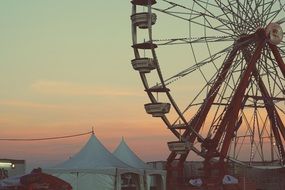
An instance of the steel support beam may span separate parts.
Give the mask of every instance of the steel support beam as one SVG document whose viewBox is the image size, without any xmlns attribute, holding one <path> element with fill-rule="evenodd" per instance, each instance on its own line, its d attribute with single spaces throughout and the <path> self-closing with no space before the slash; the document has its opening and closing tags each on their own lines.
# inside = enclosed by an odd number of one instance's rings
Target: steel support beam
<svg viewBox="0 0 285 190">
<path fill-rule="evenodd" d="M 224 162 L 225 157 L 226 158 L 230 144 L 234 134 L 236 121 L 238 120 L 238 114 L 242 105 L 242 103 L 245 93 L 247 87 L 248 87 L 250 80 L 252 74 L 255 68 L 256 63 L 260 58 L 263 47 L 264 49 L 265 43 L 265 34 L 262 33 L 265 31 L 260 31 L 260 38 L 257 43 L 255 51 L 251 58 L 250 62 L 249 62 L 245 71 L 244 70 L 243 76 L 239 84 L 233 97 L 229 107 L 226 112 L 224 118 L 221 123 L 221 128 L 218 129 L 223 129 L 225 130 L 225 135 L 220 154 L 220 162 Z M 220 140 L 222 132 L 222 131 L 220 130 L 218 136 Z M 217 145 L 217 142 L 215 142 L 215 145 Z M 214 139 L 217 140 L 219 139 Z"/>
<path fill-rule="evenodd" d="M 269 43 L 268 42 L 270 49 L 271 49 L 274 56 L 280 69 L 282 73 L 284 78 L 285 78 L 285 65 L 283 60 L 276 45 Z"/>
<path fill-rule="evenodd" d="M 284 165 L 285 154 L 284 147 L 280 135 L 279 131 L 281 132 L 283 138 L 284 140 L 285 134 L 285 130 L 284 125 L 275 107 L 271 97 L 270 96 L 262 79 L 259 75 L 256 69 L 255 69 L 253 73 L 253 75 L 258 83 L 261 93 L 262 94 L 266 110 L 268 114 L 271 124 L 271 128 L 273 132 L 276 142 L 277 147 L 282 159 Z"/>
<path fill-rule="evenodd" d="M 226 111 L 224 116 L 221 121 L 220 126 L 217 131 L 217 132 L 211 141 L 211 145 L 208 149 L 205 160 L 205 171 L 206 175 L 210 175 L 211 172 L 208 170 L 212 169 L 211 160 L 215 156 L 219 156 L 219 163 L 216 164 L 219 168 L 221 177 L 225 173 L 225 169 L 224 160 L 226 158 L 230 144 L 234 134 L 236 122 L 238 118 L 238 114 L 241 108 L 246 89 L 248 87 L 252 73 L 255 67 L 256 63 L 260 57 L 265 44 L 265 30 L 260 30 L 256 32 L 256 40 L 257 42 L 255 51 L 250 60 L 246 68 L 238 85 L 231 101 Z M 222 137 L 225 133 L 221 150 L 219 155 L 217 155 L 217 148 Z"/>
</svg>

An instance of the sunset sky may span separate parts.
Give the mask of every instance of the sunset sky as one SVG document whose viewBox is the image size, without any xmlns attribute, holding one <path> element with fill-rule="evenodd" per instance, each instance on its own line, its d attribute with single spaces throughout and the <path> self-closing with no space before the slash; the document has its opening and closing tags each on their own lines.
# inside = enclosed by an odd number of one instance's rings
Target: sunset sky
<svg viewBox="0 0 285 190">
<path fill-rule="evenodd" d="M 131 30 L 130 23 L 131 5 L 129 1 L 115 1 L 109 2 L 89 0 L 80 1 L 70 0 L 60 0 L 38 1 L 32 0 L 20 1 L 10 0 L 8 1 L 0 1 L 0 85 L 1 89 L 0 98 L 0 138 L 36 138 L 69 135 L 90 131 L 93 126 L 97 136 L 110 151 L 114 150 L 122 136 L 140 157 L 146 161 L 155 160 L 165 160 L 168 154 L 166 143 L 168 139 L 172 139 L 171 135 L 159 119 L 155 119 L 145 113 L 143 104 L 150 102 L 146 96 L 138 75 L 132 68 L 130 61 L 133 57 L 131 46 Z M 29 168 L 41 166 L 51 166 L 60 162 L 77 152 L 82 145 L 88 140 L 89 135 L 70 139 L 52 141 L 30 142 L 15 142 L 1 141 L 0 158 L 26 159 Z M 158 148 L 161 152 L 155 152 Z"/>
<path fill-rule="evenodd" d="M 111 151 L 115 149 L 123 136 L 129 146 L 145 161 L 166 160 L 169 153 L 166 143 L 175 139 L 159 118 L 153 118 L 145 112 L 144 105 L 149 102 L 138 73 L 132 68 L 131 61 L 134 57 L 132 46 L 131 21 L 131 5 L 130 0 L 101 1 L 97 0 L 28 0 L 22 1 L 12 0 L 0 1 L 0 122 L 0 139 L 7 138 L 43 138 L 70 135 L 89 132 L 94 128 L 95 134 L 102 143 Z M 158 57 L 164 79 L 170 77 L 219 52 L 214 64 L 205 64 L 201 70 L 182 77 L 169 84 L 171 92 L 179 108 L 183 111 L 203 87 L 202 83 L 208 83 L 223 62 L 226 55 L 226 50 L 233 44 L 233 40 L 225 42 L 185 44 L 174 46 L 159 46 Z M 78 152 L 81 147 L 87 142 L 89 135 L 79 137 L 59 140 L 26 142 L 0 141 L 0 158 L 23 159 L 27 161 L 27 170 L 37 167 L 48 167 L 56 165 Z M 208 31 L 199 23 L 193 26 L 181 19 L 174 18 L 168 19 L 169 15 L 164 14 L 158 16 L 153 33 L 162 39 L 187 38 L 199 39 L 208 35 L 217 36 L 222 35 L 215 31 Z M 158 83 L 157 71 L 147 75 L 150 86 Z M 147 30 L 139 31 L 138 41 L 143 41 L 148 35 Z M 184 113 L 190 120 L 198 108 L 193 106 L 193 110 Z M 176 120 L 177 116 L 173 108 L 170 114 L 171 120 Z M 203 102 L 205 94 L 198 96 L 197 104 Z M 215 117 L 211 111 L 207 118 Z M 161 95 L 159 101 L 163 100 L 167 96 Z M 206 136 L 208 129 L 204 130 L 202 135 Z"/>
</svg>

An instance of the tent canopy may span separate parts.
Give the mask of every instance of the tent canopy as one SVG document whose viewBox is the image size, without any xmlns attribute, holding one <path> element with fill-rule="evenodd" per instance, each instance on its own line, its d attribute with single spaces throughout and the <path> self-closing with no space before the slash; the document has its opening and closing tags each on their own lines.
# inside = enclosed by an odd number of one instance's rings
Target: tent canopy
<svg viewBox="0 0 285 190">
<path fill-rule="evenodd" d="M 113 153 L 116 157 L 125 163 L 133 167 L 144 171 L 146 179 L 146 185 L 145 189 L 150 190 L 152 185 L 153 186 L 157 189 L 164 190 L 166 189 L 166 171 L 164 170 L 156 170 L 149 166 L 138 157 L 129 147 L 126 143 L 123 137 L 120 143 Z"/>
<path fill-rule="evenodd" d="M 120 143 L 113 153 L 116 157 L 125 163 L 126 163 L 131 166 L 135 168 L 142 169 L 152 169 L 152 168 L 143 162 L 129 147 L 125 142 L 124 138 L 123 137 Z"/>
<path fill-rule="evenodd" d="M 88 141 L 78 153 L 73 156 L 69 159 L 58 165 L 52 168 L 47 169 L 43 170 L 52 174 L 70 183 L 74 190 L 91 190 L 95 189 L 110 190 L 121 190 L 123 183 L 123 175 L 131 176 L 132 180 L 136 181 L 137 186 L 136 187 L 141 190 L 143 189 L 143 170 L 137 169 L 130 166 L 117 158 L 104 147 L 94 134 L 92 134 Z"/>
<path fill-rule="evenodd" d="M 120 143 L 113 153 L 116 157 L 128 165 L 129 165 L 137 169 L 143 169 L 146 174 L 156 174 L 165 176 L 166 175 L 166 171 L 164 170 L 159 170 L 155 169 L 150 166 L 149 166 L 136 155 L 129 147 L 126 143 L 123 137 Z"/>
<path fill-rule="evenodd" d="M 124 172 L 141 173 L 136 169 L 123 162 L 117 158 L 104 147 L 94 134 L 92 134 L 88 141 L 80 151 L 69 159 L 59 164 L 52 168 L 46 169 L 44 170 L 48 172 L 64 173 L 68 172 L 69 173 L 76 172 L 97 173 L 113 175 L 116 175 L 116 173 L 126 173 Z"/>
</svg>

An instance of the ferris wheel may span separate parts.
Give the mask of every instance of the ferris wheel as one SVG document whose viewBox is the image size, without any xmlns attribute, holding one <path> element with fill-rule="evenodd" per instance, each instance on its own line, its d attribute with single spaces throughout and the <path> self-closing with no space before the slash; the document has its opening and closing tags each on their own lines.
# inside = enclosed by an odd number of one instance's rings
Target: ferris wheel
<svg viewBox="0 0 285 190">
<path fill-rule="evenodd" d="M 175 140 L 167 143 L 171 152 L 167 160 L 168 178 L 175 172 L 183 176 L 183 165 L 187 158 L 193 154 L 198 155 L 204 159 L 204 170 L 206 176 L 211 176 L 213 172 L 217 170 L 219 176 L 224 176 L 227 172 L 225 163 L 229 160 L 250 165 L 259 164 L 268 164 L 283 167 L 285 163 L 285 152 L 284 148 L 285 132 L 285 45 L 283 37 L 283 29 L 285 25 L 285 0 L 243 0 L 239 1 L 233 0 L 224 1 L 220 0 L 177 0 L 173 1 L 163 0 L 132 0 L 132 34 L 134 58 L 131 62 L 134 69 L 138 71 L 146 93 L 151 101 L 144 105 L 147 113 L 162 119 L 168 129 L 173 133 Z"/>
</svg>

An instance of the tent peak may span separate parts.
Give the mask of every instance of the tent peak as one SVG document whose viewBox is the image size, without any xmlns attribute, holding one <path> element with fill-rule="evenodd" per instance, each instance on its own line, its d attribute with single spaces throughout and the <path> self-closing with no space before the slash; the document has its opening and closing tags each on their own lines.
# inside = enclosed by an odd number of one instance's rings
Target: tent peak
<svg viewBox="0 0 285 190">
<path fill-rule="evenodd" d="M 123 137 L 120 143 L 117 147 L 113 152 L 113 156 L 114 155 L 119 159 L 129 165 L 135 168 L 142 169 L 148 169 L 150 168 L 144 161 L 139 158 L 127 144 L 124 140 L 124 138 Z"/>
</svg>

